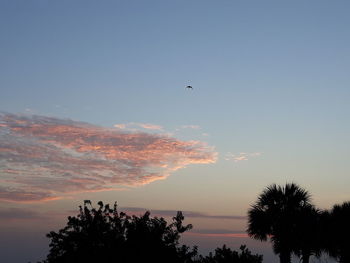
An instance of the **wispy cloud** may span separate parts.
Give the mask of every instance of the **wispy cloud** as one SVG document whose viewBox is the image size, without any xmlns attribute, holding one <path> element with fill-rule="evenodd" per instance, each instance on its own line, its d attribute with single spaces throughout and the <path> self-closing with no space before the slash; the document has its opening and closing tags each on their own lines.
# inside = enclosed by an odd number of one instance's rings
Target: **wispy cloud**
<svg viewBox="0 0 350 263">
<path fill-rule="evenodd" d="M 222 237 L 239 238 L 247 238 L 249 237 L 248 234 L 244 233 L 213 233 L 209 234 L 203 233 L 197 233 L 189 232 L 184 234 L 196 236 L 209 237 L 213 237 L 218 238 L 218 237 L 222 238 Z"/>
<path fill-rule="evenodd" d="M 79 213 L 79 209 L 73 210 L 69 210 L 57 212 L 58 211 L 39 211 L 35 209 L 30 209 L 19 207 L 12 207 L 10 208 L 0 208 L 0 222 L 5 223 L 11 221 L 31 220 L 36 221 L 40 221 L 47 220 L 51 221 L 64 219 L 68 216 L 74 216 Z M 118 212 L 123 212 L 130 216 L 133 215 L 138 216 L 143 215 L 146 211 L 150 211 L 153 218 L 155 216 L 160 217 L 171 218 L 177 215 L 177 210 L 159 210 L 142 208 L 134 207 L 118 207 Z M 205 213 L 190 211 L 182 211 L 184 216 L 188 220 L 192 218 L 208 219 L 231 220 L 247 220 L 246 216 L 232 215 L 210 215 Z M 232 230 L 220 229 L 195 229 L 190 230 L 193 233 L 205 235 L 212 235 L 237 234 L 241 234 L 245 232 L 233 232 Z"/>
<path fill-rule="evenodd" d="M 193 229 L 190 231 L 185 233 L 185 234 L 194 236 L 209 237 L 220 237 L 239 238 L 247 238 L 249 237 L 247 233 L 243 231 L 235 231 L 223 229 Z"/>
<path fill-rule="evenodd" d="M 200 212 L 192 211 L 182 211 L 185 217 L 192 218 L 216 219 L 237 220 L 246 220 L 247 218 L 246 216 L 236 215 L 213 215 Z M 123 207 L 118 210 L 125 212 L 129 214 L 141 214 L 145 212 L 146 211 L 150 211 L 153 215 L 158 216 L 175 216 L 177 212 L 176 210 L 164 210 L 150 209 L 135 207 Z"/>
<path fill-rule="evenodd" d="M 36 219 L 40 219 L 47 218 L 47 217 L 41 214 L 36 211 L 27 209 L 19 208 L 9 208 L 5 209 L 0 209 L 0 220 L 4 221 L 7 220 L 15 220 L 20 219 L 18 220 Z"/>
<path fill-rule="evenodd" d="M 116 129 L 110 129 L 76 121 L 33 115 L 32 116 L 0 113 L 0 200 L 20 202 L 50 200 L 59 198 L 68 193 L 112 190 L 122 186 L 133 186 L 146 184 L 153 181 L 166 178 L 172 172 L 191 164 L 200 164 L 215 163 L 218 154 L 212 148 L 200 141 L 183 141 L 164 135 L 141 132 L 130 133 Z"/>
<path fill-rule="evenodd" d="M 146 123 L 142 123 L 138 125 L 141 125 L 139 126 L 145 129 L 156 130 L 163 130 L 163 127 L 158 125 Z"/>
<path fill-rule="evenodd" d="M 238 162 L 241 161 L 246 161 L 253 157 L 257 157 L 261 155 L 261 153 L 260 152 L 256 152 L 250 153 L 243 152 L 236 154 L 234 154 L 230 152 L 225 155 L 225 160 L 230 161 Z"/>
<path fill-rule="evenodd" d="M 0 208 L 0 227 L 6 227 L 13 226 L 12 223 L 16 223 L 23 224 L 23 222 L 29 223 L 27 221 L 35 222 L 39 224 L 47 224 L 49 222 L 53 223 L 54 222 L 65 220 L 68 216 L 77 215 L 79 211 L 75 211 L 72 214 L 71 211 L 39 211 L 35 209 L 31 209 L 19 207 L 12 207 L 10 208 Z"/>
<path fill-rule="evenodd" d="M 176 132 L 183 130 L 189 129 L 194 130 L 199 130 L 202 128 L 198 125 L 191 124 L 187 125 L 183 125 L 179 126 L 176 128 L 175 129 Z"/>
<path fill-rule="evenodd" d="M 148 123 L 144 123 L 128 122 L 130 123 L 120 124 L 115 124 L 114 127 L 119 129 L 131 131 L 138 131 L 140 128 L 148 130 L 154 130 L 163 131 L 163 127 L 159 125 Z"/>
<path fill-rule="evenodd" d="M 184 125 L 180 127 L 183 129 L 198 129 L 196 130 L 201 129 L 199 125 Z"/>
</svg>

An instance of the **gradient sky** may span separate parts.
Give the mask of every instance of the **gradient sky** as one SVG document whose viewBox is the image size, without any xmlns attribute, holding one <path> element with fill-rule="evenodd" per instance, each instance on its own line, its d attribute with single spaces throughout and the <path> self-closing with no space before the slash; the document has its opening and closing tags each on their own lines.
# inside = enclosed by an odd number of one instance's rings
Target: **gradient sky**
<svg viewBox="0 0 350 263">
<path fill-rule="evenodd" d="M 149 208 L 156 215 L 169 217 L 179 210 L 185 211 L 187 222 L 194 224 L 194 230 L 183 238 L 189 244 L 198 244 L 203 253 L 225 243 L 235 249 L 245 243 L 255 252 L 264 253 L 267 261 L 275 262 L 269 244 L 253 241 L 243 235 L 246 225 L 246 212 L 263 188 L 272 183 L 296 182 L 310 192 L 316 205 L 323 209 L 350 199 L 349 187 L 350 81 L 350 2 L 345 0 L 247 1 L 162 0 L 136 1 L 0 0 L 0 253 L 10 263 L 40 260 L 46 254 L 48 242 L 43 234 L 64 226 L 67 215 L 72 215 L 84 199 L 109 203 L 118 202 L 121 208 L 136 214 Z M 194 90 L 185 90 L 186 85 L 192 85 Z"/>
</svg>

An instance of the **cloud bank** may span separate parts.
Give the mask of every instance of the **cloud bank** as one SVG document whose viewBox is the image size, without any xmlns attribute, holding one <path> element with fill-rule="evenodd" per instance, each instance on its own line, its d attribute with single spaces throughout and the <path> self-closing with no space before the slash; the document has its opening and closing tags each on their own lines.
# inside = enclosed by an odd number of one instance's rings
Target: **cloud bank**
<svg viewBox="0 0 350 263">
<path fill-rule="evenodd" d="M 113 190 L 121 186 L 134 186 L 146 184 L 159 179 L 164 179 L 177 169 L 183 168 L 190 164 L 200 164 L 215 163 L 218 154 L 205 143 L 197 141 L 182 141 L 165 135 L 140 132 L 126 132 L 116 128 L 106 128 L 71 120 L 34 115 L 20 115 L 5 113 L 0 113 L 0 200 L 20 202 L 52 200 L 60 198 L 65 194 L 81 192 Z"/>
</svg>

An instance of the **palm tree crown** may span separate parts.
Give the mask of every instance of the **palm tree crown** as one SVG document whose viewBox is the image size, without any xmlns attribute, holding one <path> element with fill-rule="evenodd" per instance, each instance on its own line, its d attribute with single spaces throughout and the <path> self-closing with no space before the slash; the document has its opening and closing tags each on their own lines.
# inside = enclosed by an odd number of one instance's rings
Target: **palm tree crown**
<svg viewBox="0 0 350 263">
<path fill-rule="evenodd" d="M 248 210 L 248 227 L 247 232 L 252 238 L 264 241 L 270 236 L 275 253 L 279 254 L 281 263 L 289 263 L 291 259 L 291 254 L 296 243 L 296 236 L 297 220 L 298 216 L 304 207 L 312 205 L 310 203 L 311 198 L 308 192 L 297 185 L 297 184 L 291 183 L 284 186 L 278 186 L 274 184 L 266 188 L 258 198 L 257 202 Z"/>
</svg>

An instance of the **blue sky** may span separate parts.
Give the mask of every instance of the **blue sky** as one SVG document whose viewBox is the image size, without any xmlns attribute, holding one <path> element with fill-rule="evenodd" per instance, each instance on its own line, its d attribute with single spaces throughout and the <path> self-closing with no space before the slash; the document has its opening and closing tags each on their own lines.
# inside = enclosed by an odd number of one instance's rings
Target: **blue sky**
<svg viewBox="0 0 350 263">
<path fill-rule="evenodd" d="M 10 114 L 32 116 L 40 115 L 54 118 L 53 123 L 68 119 L 74 120 L 73 127 L 80 121 L 108 129 L 117 124 L 151 124 L 161 126 L 161 130 L 142 129 L 149 135 L 166 134 L 181 142 L 196 140 L 205 143 L 216 156 L 215 162 L 193 164 L 193 159 L 182 163 L 181 169 L 171 172 L 166 179 L 120 191 L 89 193 L 80 192 L 59 200 L 33 204 L 24 204 L 0 201 L 2 208 L 25 208 L 37 211 L 54 207 L 61 211 L 74 209 L 83 199 L 118 201 L 122 206 L 197 211 L 210 214 L 243 215 L 264 187 L 272 183 L 296 182 L 310 191 L 316 204 L 323 209 L 349 199 L 349 117 L 350 19 L 348 13 L 350 5 L 348 1 L 107 1 L 11 1 L 1 0 L 0 5 L 0 111 Z M 244 222 L 225 223 L 225 229 L 236 231 L 245 229 Z M 194 218 L 193 224 L 201 229 L 213 227 L 214 223 Z M 0 176 L 3 180 L 9 176 L 2 170 Z M 185 90 L 186 85 L 192 85 L 194 90 Z M 1 143 L 9 142 L 2 134 Z M 43 234 L 52 229 L 42 229 Z"/>
</svg>

